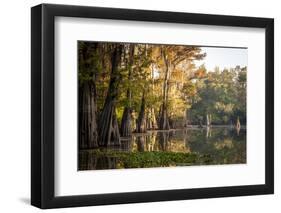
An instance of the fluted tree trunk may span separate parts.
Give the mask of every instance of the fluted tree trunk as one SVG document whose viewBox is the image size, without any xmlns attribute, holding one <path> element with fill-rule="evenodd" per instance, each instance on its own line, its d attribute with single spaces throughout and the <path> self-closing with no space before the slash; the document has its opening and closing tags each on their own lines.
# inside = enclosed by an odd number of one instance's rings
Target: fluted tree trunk
<svg viewBox="0 0 281 213">
<path fill-rule="evenodd" d="M 112 54 L 111 59 L 111 70 L 110 81 L 106 99 L 104 105 L 103 109 L 100 116 L 99 123 L 98 131 L 99 133 L 99 145 L 101 146 L 116 145 L 120 145 L 120 137 L 117 119 L 116 114 L 116 104 L 118 92 L 118 85 L 120 80 L 120 76 L 118 72 L 118 67 L 120 63 L 122 50 L 122 45 L 117 44 L 119 45 L 114 45 Z"/>
<path fill-rule="evenodd" d="M 147 119 L 147 129 L 151 129 L 153 130 L 158 128 L 157 122 L 155 114 L 155 111 L 153 107 L 151 107 L 148 112 Z"/>
<path fill-rule="evenodd" d="M 141 107 L 139 115 L 137 121 L 137 131 L 138 133 L 142 133 L 146 132 L 147 128 L 146 130 L 146 114 L 145 109 L 146 105 L 145 100 L 145 95 L 144 93 L 146 92 L 143 92 L 141 104 Z"/>
<path fill-rule="evenodd" d="M 95 84 L 96 72 L 94 64 L 92 60 L 93 55 L 99 48 L 97 44 L 88 43 L 81 42 L 79 45 L 78 58 L 79 56 L 79 74 L 85 77 L 84 79 L 79 81 L 79 90 L 78 94 L 79 104 L 79 117 L 78 121 L 79 123 L 78 127 L 79 147 L 81 149 L 89 149 L 94 148 L 98 146 L 97 118 L 96 111 L 97 111 L 96 100 L 96 86 Z"/>
<path fill-rule="evenodd" d="M 125 107 L 122 118 L 120 132 L 122 137 L 127 137 L 131 136 L 132 132 L 132 122 L 131 109 L 129 107 Z"/>
<path fill-rule="evenodd" d="M 98 141 L 97 143 L 98 137 L 97 131 L 96 114 L 95 93 L 95 87 L 94 82 L 90 81 L 86 81 L 79 89 L 79 104 L 80 102 L 79 119 L 80 124 L 79 127 L 79 147 L 82 149 L 94 148 L 98 146 Z"/>
<path fill-rule="evenodd" d="M 169 120 L 168 117 L 168 113 L 166 104 L 162 104 L 161 112 L 160 114 L 159 129 L 162 130 L 169 130 L 170 128 Z"/>
<path fill-rule="evenodd" d="M 121 136 L 126 137 L 127 137 L 131 136 L 132 132 L 132 114 L 131 104 L 132 94 L 131 89 L 129 84 L 129 86 L 127 90 L 127 98 L 129 105 L 124 108 L 124 110 L 122 118 L 120 132 L 121 132 Z M 132 68 L 134 60 L 134 44 L 130 44 L 129 56 L 129 60 L 128 69 L 129 69 L 128 74 L 128 81 L 130 85 L 130 83 L 132 74 Z"/>
</svg>

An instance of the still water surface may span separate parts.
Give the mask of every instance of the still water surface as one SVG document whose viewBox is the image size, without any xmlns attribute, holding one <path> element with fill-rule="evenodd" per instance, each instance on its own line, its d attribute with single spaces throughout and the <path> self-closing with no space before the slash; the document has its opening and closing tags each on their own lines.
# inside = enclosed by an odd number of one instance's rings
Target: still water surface
<svg viewBox="0 0 281 213">
<path fill-rule="evenodd" d="M 166 131 L 150 131 L 145 134 L 135 134 L 130 138 L 122 139 L 122 145 L 118 147 L 109 147 L 105 149 L 93 150 L 84 150 L 79 152 L 79 170 L 93 170 L 108 169 L 131 168 L 158 167 L 175 166 L 198 165 L 234 164 L 246 163 L 246 129 L 241 129 L 239 133 L 234 129 L 223 127 L 216 128 L 192 129 L 182 129 Z M 181 163 L 181 158 L 183 162 L 189 162 L 187 163 Z M 192 161 L 186 158 L 192 158 Z"/>
</svg>

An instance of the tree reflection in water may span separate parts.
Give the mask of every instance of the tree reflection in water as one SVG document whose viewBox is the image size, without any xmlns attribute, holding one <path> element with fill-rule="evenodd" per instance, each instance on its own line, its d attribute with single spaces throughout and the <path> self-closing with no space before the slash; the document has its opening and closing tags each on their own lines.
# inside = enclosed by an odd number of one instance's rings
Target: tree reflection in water
<svg viewBox="0 0 281 213">
<path fill-rule="evenodd" d="M 202 165 L 206 164 L 210 165 L 223 164 L 237 164 L 246 163 L 246 130 L 241 128 L 238 134 L 235 129 L 225 128 L 207 128 L 205 129 L 191 129 L 164 131 L 151 131 L 145 134 L 134 134 L 131 138 L 121 139 L 121 146 L 114 146 L 96 150 L 81 150 L 79 153 L 79 170 L 96 170 L 107 169 L 130 168 L 138 167 L 136 168 L 148 167 L 151 165 L 158 167 L 166 166 L 161 164 L 163 162 L 168 162 L 169 167 L 175 164 L 173 163 L 169 163 L 170 160 L 175 158 L 183 158 L 188 153 L 195 154 L 202 157 L 207 156 L 207 160 L 205 161 L 201 158 L 197 161 L 196 159 L 187 165 Z M 173 157 L 165 159 L 165 155 L 170 156 L 169 153 L 174 153 Z M 141 165 L 135 164 L 141 161 Z M 132 164 L 129 163 L 133 160 Z M 154 160 L 156 162 L 150 162 Z"/>
</svg>

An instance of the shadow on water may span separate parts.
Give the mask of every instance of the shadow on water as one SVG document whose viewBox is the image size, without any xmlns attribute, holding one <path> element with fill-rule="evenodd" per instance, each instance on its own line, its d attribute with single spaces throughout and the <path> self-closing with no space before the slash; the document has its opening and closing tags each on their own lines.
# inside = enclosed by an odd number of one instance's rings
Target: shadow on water
<svg viewBox="0 0 281 213">
<path fill-rule="evenodd" d="M 208 160 L 193 160 L 188 165 L 199 165 L 234 164 L 246 163 L 246 130 L 242 128 L 238 134 L 235 129 L 225 128 L 205 128 L 203 129 L 182 129 L 166 131 L 150 131 L 145 134 L 135 134 L 130 138 L 122 139 L 122 145 L 117 147 L 109 147 L 105 149 L 93 150 L 84 150 L 79 152 L 79 170 L 96 170 L 107 169 L 130 168 L 156 167 L 169 166 L 173 166 L 174 164 L 164 163 L 171 160 L 171 153 L 173 154 L 172 159 L 176 158 L 185 161 L 184 157 L 190 154 L 207 157 Z"/>
</svg>

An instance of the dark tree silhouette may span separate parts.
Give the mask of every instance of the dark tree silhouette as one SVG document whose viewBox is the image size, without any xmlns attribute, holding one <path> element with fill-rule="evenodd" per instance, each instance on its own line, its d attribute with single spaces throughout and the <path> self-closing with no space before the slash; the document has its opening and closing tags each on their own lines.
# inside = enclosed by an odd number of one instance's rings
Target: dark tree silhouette
<svg viewBox="0 0 281 213">
<path fill-rule="evenodd" d="M 99 134 L 99 145 L 101 146 L 116 145 L 120 145 L 120 137 L 117 119 L 116 116 L 116 104 L 118 92 L 118 86 L 120 79 L 120 75 L 118 69 L 118 67 L 120 63 L 122 50 L 123 45 L 119 44 L 114 44 L 113 47 L 111 61 L 111 70 L 109 87 L 103 109 L 100 116 L 99 122 L 99 126 L 98 130 Z"/>
</svg>

